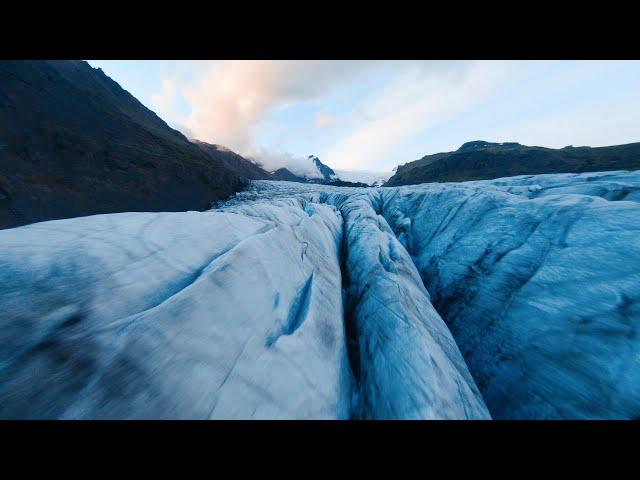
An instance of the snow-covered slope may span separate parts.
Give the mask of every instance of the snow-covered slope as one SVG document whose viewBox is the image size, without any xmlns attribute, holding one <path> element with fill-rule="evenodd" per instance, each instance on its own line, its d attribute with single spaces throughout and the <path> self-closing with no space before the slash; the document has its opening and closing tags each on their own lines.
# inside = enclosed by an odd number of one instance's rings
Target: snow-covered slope
<svg viewBox="0 0 640 480">
<path fill-rule="evenodd" d="M 382 186 L 393 174 L 393 172 L 377 172 L 371 171 L 349 170 L 336 170 L 334 169 L 337 176 L 340 180 L 357 183 L 364 183 L 371 186 Z"/>
<path fill-rule="evenodd" d="M 0 418 L 490 418 L 628 418 L 640 415 L 640 204 L 640 172 L 609 172 L 529 176 L 455 184 L 429 184 L 395 188 L 357 189 L 261 180 L 211 212 L 113 214 L 47 222 L 0 232 Z"/>
</svg>

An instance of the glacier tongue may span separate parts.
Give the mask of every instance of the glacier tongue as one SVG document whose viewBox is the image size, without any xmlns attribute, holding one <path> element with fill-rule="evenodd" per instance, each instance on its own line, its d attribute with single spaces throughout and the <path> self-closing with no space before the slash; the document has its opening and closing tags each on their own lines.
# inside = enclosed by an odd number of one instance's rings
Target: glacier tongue
<svg viewBox="0 0 640 480">
<path fill-rule="evenodd" d="M 396 188 L 364 189 L 259 181 L 212 212 L 128 213 L 50 221 L 0 232 L 0 418 L 490 418 L 560 418 L 628 418 L 640 415 L 640 344 L 638 333 L 640 286 L 640 172 L 597 173 L 525 176 L 457 184 L 428 184 Z"/>
</svg>

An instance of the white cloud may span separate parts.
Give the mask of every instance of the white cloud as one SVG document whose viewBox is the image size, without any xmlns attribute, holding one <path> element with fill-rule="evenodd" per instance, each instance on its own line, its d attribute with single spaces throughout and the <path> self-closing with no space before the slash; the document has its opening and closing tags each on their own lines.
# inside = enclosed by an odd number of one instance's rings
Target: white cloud
<svg viewBox="0 0 640 480">
<path fill-rule="evenodd" d="M 393 156 L 393 151 L 416 134 L 442 123 L 484 99 L 496 89 L 504 73 L 511 66 L 500 62 L 453 62 L 445 68 L 434 68 L 427 62 L 412 66 L 384 90 L 363 101 L 358 113 L 360 121 L 354 122 L 350 131 L 322 155 L 330 162 L 343 168 L 365 169 L 377 165 Z M 395 161 L 402 163 L 408 160 L 399 158 Z"/>
<path fill-rule="evenodd" d="M 358 81 L 365 82 L 379 74 L 392 82 L 387 86 L 376 90 L 353 107 L 352 112 L 339 120 L 323 109 L 308 125 L 299 125 L 296 132 L 277 132 L 279 138 L 317 130 L 330 131 L 339 138 L 332 138 L 334 146 L 320 155 L 330 164 L 344 168 L 363 169 L 390 154 L 401 142 L 430 125 L 434 125 L 482 95 L 478 88 L 483 88 L 495 67 L 484 68 L 473 62 L 409 61 L 214 61 L 199 63 L 197 78 L 184 85 L 170 78 L 163 79 L 160 92 L 152 96 L 152 106 L 175 127 L 183 131 L 188 137 L 226 146 L 243 155 L 252 157 L 274 167 L 293 165 L 305 172 L 306 164 L 299 163 L 301 157 L 287 153 L 275 145 L 270 152 L 255 142 L 258 125 L 273 110 L 306 101 L 322 99 L 337 85 L 354 85 Z M 191 114 L 180 116 L 176 107 L 178 100 L 186 101 L 191 110 Z"/>
<path fill-rule="evenodd" d="M 344 170 L 334 169 L 337 176 L 342 180 L 352 182 L 359 182 L 371 185 L 376 184 L 381 185 L 389 179 L 393 175 L 394 171 L 381 172 L 377 172 L 361 170 Z"/>
<path fill-rule="evenodd" d="M 281 168 L 286 168 L 295 175 L 310 178 L 321 178 L 322 176 L 315 164 L 308 158 L 303 156 L 297 156 L 281 150 L 271 150 L 259 149 L 256 154 L 249 157 L 262 166 L 266 170 L 271 172 Z"/>
<path fill-rule="evenodd" d="M 634 134 L 637 117 L 637 96 L 630 102 L 628 90 L 621 92 L 621 102 L 605 100 L 595 108 L 594 85 L 606 92 L 606 74 L 616 65 L 582 62 L 428 61 L 211 61 L 189 65 L 194 73 L 187 78 L 172 72 L 152 99 L 154 109 L 189 137 L 226 146 L 273 169 L 286 167 L 300 174 L 314 174 L 305 155 L 313 152 L 333 168 L 383 171 L 437 150 L 454 149 L 465 141 L 477 139 L 499 139 L 551 146 L 572 143 L 594 144 L 623 143 Z M 273 113 L 290 106 L 304 104 L 303 108 L 292 110 L 284 126 Z M 586 77 L 591 78 L 591 91 L 584 86 Z M 295 145 L 295 152 L 287 153 L 286 145 Z"/>
<path fill-rule="evenodd" d="M 175 81 L 171 78 L 162 78 L 160 91 L 151 96 L 151 107 L 162 117 L 171 120 L 179 117 L 175 107 L 178 96 L 178 89 Z"/>
<path fill-rule="evenodd" d="M 559 148 L 569 145 L 578 146 L 608 146 L 640 141 L 640 89 L 633 92 L 612 92 L 597 98 L 586 99 L 579 104 L 556 110 L 543 112 L 538 115 L 498 129 L 494 128 L 486 137 L 494 141 L 517 141 L 523 144 Z"/>
<path fill-rule="evenodd" d="M 254 129 L 259 121 L 271 110 L 300 102 L 319 98 L 327 94 L 331 87 L 365 70 L 371 63 L 362 61 L 223 61 L 209 63 L 196 81 L 182 88 L 184 97 L 191 106 L 191 114 L 183 121 L 195 137 L 202 140 L 225 145 L 244 154 L 249 154 L 257 148 L 253 141 Z M 172 94 L 168 85 L 166 96 Z"/>
<path fill-rule="evenodd" d="M 316 127 L 321 128 L 327 128 L 335 125 L 336 121 L 335 117 L 325 112 L 321 112 L 316 115 L 314 123 Z"/>
</svg>

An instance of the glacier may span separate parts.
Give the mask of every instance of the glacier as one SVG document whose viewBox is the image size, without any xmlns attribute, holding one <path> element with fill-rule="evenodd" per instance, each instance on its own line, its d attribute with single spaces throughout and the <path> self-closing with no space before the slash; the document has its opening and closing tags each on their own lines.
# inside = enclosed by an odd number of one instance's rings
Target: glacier
<svg viewBox="0 0 640 480">
<path fill-rule="evenodd" d="M 249 188 L 207 212 L 109 214 L 46 222 L 0 231 L 0 418 L 369 419 L 477 419 L 634 418 L 640 416 L 640 344 L 637 337 L 640 317 L 640 172 L 530 175 L 483 181 L 374 188 L 354 188 L 254 180 Z"/>
<path fill-rule="evenodd" d="M 514 178 L 503 181 L 434 186 L 416 190 L 401 188 L 386 197 L 385 209 L 393 228 L 412 255 L 436 307 L 451 330 L 494 418 L 633 418 L 640 414 L 640 344 L 637 337 L 640 317 L 640 211 L 637 193 L 638 173 L 618 176 L 589 174 Z"/>
</svg>

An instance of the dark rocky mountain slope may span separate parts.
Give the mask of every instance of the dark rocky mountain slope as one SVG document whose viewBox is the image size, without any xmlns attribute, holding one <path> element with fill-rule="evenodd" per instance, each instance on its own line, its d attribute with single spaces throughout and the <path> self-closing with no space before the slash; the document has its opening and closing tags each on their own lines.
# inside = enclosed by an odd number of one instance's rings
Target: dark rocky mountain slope
<svg viewBox="0 0 640 480">
<path fill-rule="evenodd" d="M 316 167 L 322 176 L 323 181 L 328 183 L 332 181 L 336 176 L 334 170 L 320 161 L 319 157 L 312 155 L 307 156 L 313 163 Z"/>
<path fill-rule="evenodd" d="M 1 61 L 0 66 L 0 229 L 44 220 L 123 211 L 178 211 L 207 209 L 212 201 L 221 199 L 235 192 L 243 183 L 235 170 L 229 166 L 233 161 L 227 154 L 222 161 L 212 161 L 212 155 L 172 128 L 101 71 L 82 61 Z"/>
<path fill-rule="evenodd" d="M 270 173 L 267 179 L 303 183 L 323 184 L 335 186 L 358 187 L 369 187 L 370 185 L 360 182 L 353 182 L 340 179 L 332 168 L 321 162 L 317 156 L 309 155 L 308 158 L 318 170 L 320 177 L 313 177 L 304 175 L 297 175 L 286 168 L 281 168 Z"/>
<path fill-rule="evenodd" d="M 596 171 L 629 170 L 640 169 L 640 143 L 595 148 L 570 146 L 560 149 L 555 149 L 533 146 L 527 146 L 516 143 L 493 143 L 481 141 L 474 141 L 463 144 L 457 151 L 428 155 L 418 160 L 399 166 L 397 171 L 384 186 L 393 186 L 434 182 L 451 182 L 488 179 L 528 174 L 557 173 L 575 173 Z"/>
<path fill-rule="evenodd" d="M 274 179 L 273 175 L 266 171 L 257 164 L 230 150 L 223 146 L 210 144 L 196 140 L 195 143 L 203 151 L 215 162 L 222 165 L 242 178 L 251 180 Z"/>
<path fill-rule="evenodd" d="M 280 168 L 271 173 L 271 179 L 275 180 L 284 181 L 290 181 L 303 183 L 307 182 L 306 178 L 302 177 L 296 175 L 286 168 Z"/>
</svg>

